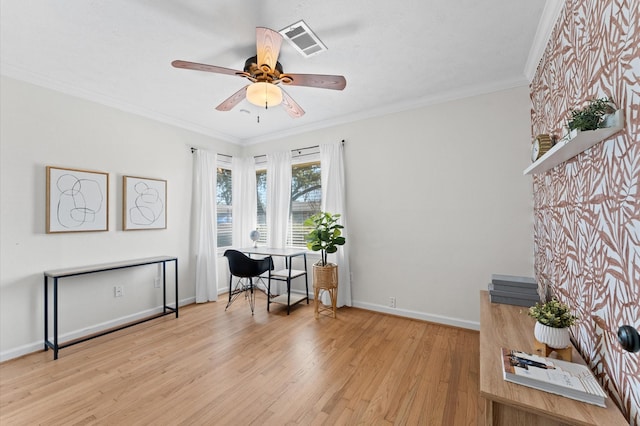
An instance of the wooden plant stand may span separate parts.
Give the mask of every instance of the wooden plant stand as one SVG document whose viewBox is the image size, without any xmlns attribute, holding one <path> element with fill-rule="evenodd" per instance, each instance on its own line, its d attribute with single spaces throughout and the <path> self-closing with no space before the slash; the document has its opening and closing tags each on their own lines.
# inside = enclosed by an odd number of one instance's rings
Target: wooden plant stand
<svg viewBox="0 0 640 426">
<path fill-rule="evenodd" d="M 328 314 L 334 318 L 337 318 L 337 303 L 338 281 L 338 267 L 334 264 L 329 264 L 325 266 L 314 265 L 313 264 L 313 269 L 314 305 L 314 314 L 316 319 L 318 319 L 320 313 Z M 320 296 L 321 290 L 328 292 L 331 300 L 331 307 L 325 307 L 320 301 Z"/>
<path fill-rule="evenodd" d="M 534 348 L 537 355 L 544 357 L 549 357 L 552 352 L 556 352 L 558 359 L 570 362 L 572 362 L 572 347 L 570 346 L 562 349 L 552 348 L 534 338 Z"/>
</svg>

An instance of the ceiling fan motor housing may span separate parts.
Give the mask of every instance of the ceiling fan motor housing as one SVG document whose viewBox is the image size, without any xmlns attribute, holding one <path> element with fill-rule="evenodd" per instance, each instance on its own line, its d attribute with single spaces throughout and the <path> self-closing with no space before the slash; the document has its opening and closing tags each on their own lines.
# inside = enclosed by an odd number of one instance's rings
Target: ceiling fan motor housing
<svg viewBox="0 0 640 426">
<path fill-rule="evenodd" d="M 266 63 L 258 67 L 257 60 L 257 56 L 249 57 L 245 62 L 244 71 L 251 75 L 257 81 L 261 81 L 272 82 L 279 79 L 281 74 L 283 73 L 283 69 L 281 64 L 278 60 L 273 71 Z"/>
</svg>

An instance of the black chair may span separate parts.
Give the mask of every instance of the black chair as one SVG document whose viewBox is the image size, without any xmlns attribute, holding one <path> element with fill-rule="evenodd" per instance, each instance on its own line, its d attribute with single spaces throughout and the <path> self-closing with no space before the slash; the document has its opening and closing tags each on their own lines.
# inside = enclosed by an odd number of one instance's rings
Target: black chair
<svg viewBox="0 0 640 426">
<path fill-rule="evenodd" d="M 255 301 L 255 296 L 254 289 L 258 289 L 254 284 L 254 278 L 258 278 L 267 271 L 268 273 L 268 279 L 271 280 L 271 271 L 273 268 L 273 263 L 271 255 L 262 259 L 253 259 L 239 251 L 230 249 L 225 251 L 224 255 L 228 260 L 230 272 L 229 299 L 225 311 L 241 293 L 244 293 L 245 297 L 249 302 L 252 314 L 254 313 Z M 232 285 L 234 276 L 238 278 L 236 285 Z"/>
</svg>

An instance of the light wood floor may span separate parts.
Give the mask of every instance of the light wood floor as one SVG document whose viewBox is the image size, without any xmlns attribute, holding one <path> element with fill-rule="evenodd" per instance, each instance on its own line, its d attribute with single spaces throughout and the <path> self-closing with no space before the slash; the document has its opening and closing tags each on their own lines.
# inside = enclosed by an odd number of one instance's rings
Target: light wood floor
<svg viewBox="0 0 640 426">
<path fill-rule="evenodd" d="M 337 320 L 325 316 L 315 321 L 311 304 L 295 306 L 289 317 L 279 305 L 272 305 L 272 313 L 266 313 L 266 299 L 257 299 L 255 316 L 251 316 L 248 304 L 239 297 L 226 313 L 224 301 L 181 308 L 180 318 L 165 317 L 61 350 L 59 359 L 53 362 L 52 351 L 35 353 L 0 364 L 0 425 L 74 425 L 95 424 L 124 425 L 231 425 L 338 424 L 475 425 L 478 408 L 479 332 L 444 326 L 352 308 L 339 308 Z"/>
</svg>

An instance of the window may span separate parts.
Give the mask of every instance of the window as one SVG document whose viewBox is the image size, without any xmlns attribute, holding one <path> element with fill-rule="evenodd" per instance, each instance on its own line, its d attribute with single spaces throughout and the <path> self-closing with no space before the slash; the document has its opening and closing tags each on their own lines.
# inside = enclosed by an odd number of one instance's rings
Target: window
<svg viewBox="0 0 640 426">
<path fill-rule="evenodd" d="M 304 221 L 314 214 L 320 212 L 322 191 L 321 190 L 321 184 L 320 161 L 297 164 L 293 164 L 292 169 L 291 210 L 287 240 L 287 246 L 300 247 L 306 247 L 305 237 L 310 231 L 312 227 L 304 226 Z"/>
<path fill-rule="evenodd" d="M 232 245 L 232 172 L 230 168 L 218 166 L 217 171 L 217 178 L 216 199 L 217 211 L 216 216 L 217 232 L 217 247 L 228 247 Z"/>
<path fill-rule="evenodd" d="M 305 236 L 312 228 L 304 226 L 304 221 L 314 214 L 320 212 L 322 191 L 321 186 L 321 168 L 318 147 L 294 150 L 292 170 L 291 199 L 289 223 L 287 235 L 287 246 L 298 247 L 306 247 Z M 267 195 L 266 190 L 267 171 L 264 167 L 264 163 L 261 156 L 256 165 L 257 209 L 257 228 L 260 233 L 259 243 L 266 244 L 267 229 L 266 212 Z"/>
<path fill-rule="evenodd" d="M 260 235 L 258 242 L 262 244 L 266 244 L 267 229 L 266 216 L 266 177 L 267 173 L 265 169 L 256 170 L 257 205 L 257 230 L 259 231 Z"/>
</svg>

